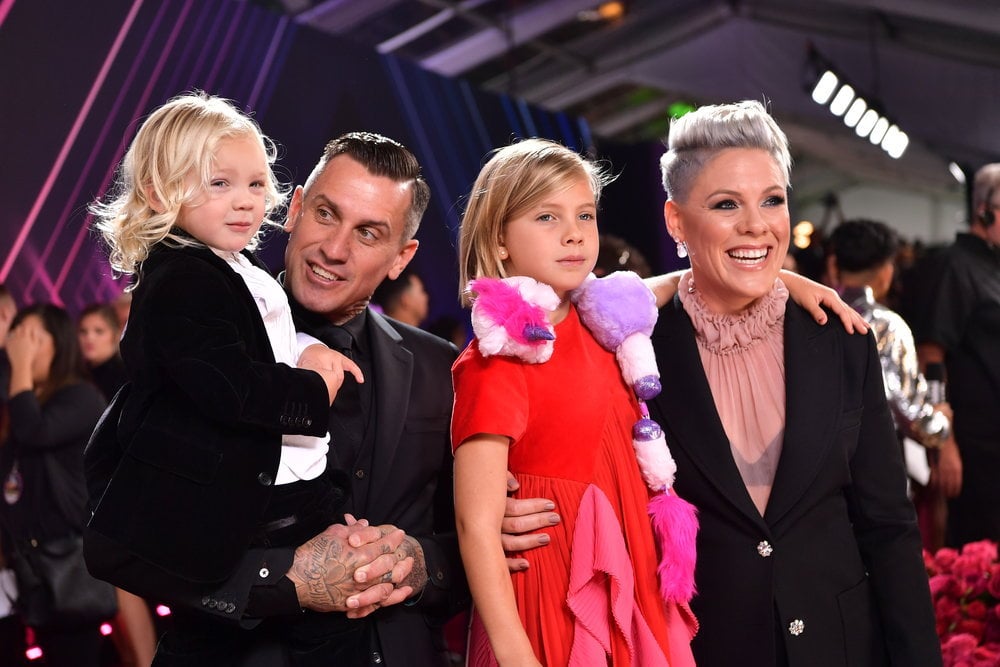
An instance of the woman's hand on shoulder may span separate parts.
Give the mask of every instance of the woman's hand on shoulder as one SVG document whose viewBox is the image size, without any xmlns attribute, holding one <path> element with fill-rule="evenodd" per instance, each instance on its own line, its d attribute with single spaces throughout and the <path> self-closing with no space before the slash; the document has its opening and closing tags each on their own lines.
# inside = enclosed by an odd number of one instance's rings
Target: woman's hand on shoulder
<svg viewBox="0 0 1000 667">
<path fill-rule="evenodd" d="M 847 333 L 856 333 L 867 334 L 869 330 L 867 322 L 852 308 L 841 299 L 835 290 L 790 271 L 781 270 L 780 277 L 788 289 L 790 297 L 799 305 L 808 311 L 819 324 L 826 324 L 828 318 L 823 306 L 829 308 L 841 321 Z"/>
</svg>

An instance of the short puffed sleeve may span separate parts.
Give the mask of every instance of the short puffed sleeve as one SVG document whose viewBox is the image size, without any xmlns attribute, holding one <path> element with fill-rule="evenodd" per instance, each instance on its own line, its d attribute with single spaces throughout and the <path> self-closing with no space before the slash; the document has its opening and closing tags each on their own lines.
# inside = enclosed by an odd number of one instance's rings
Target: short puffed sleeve
<svg viewBox="0 0 1000 667">
<path fill-rule="evenodd" d="M 483 357 L 474 341 L 457 359 L 452 369 L 455 395 L 452 423 L 452 445 L 454 450 L 470 437 L 481 434 L 507 435 L 515 444 L 523 435 L 527 427 L 528 405 L 523 363 L 518 360 L 502 356 Z"/>
</svg>

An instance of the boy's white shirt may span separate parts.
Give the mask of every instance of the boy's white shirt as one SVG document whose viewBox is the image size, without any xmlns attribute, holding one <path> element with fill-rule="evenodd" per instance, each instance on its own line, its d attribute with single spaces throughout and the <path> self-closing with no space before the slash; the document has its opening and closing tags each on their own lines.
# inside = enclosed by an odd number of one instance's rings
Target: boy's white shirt
<svg viewBox="0 0 1000 667">
<path fill-rule="evenodd" d="M 287 296 L 281 285 L 267 272 L 254 265 L 240 253 L 223 252 L 213 249 L 243 279 L 256 303 L 265 327 L 276 361 L 294 367 L 305 348 L 322 342 L 308 334 L 296 332 Z M 328 433 L 321 437 L 292 434 L 283 434 L 280 460 L 275 482 L 278 485 L 314 479 L 323 473 L 326 468 L 330 437 Z"/>
</svg>

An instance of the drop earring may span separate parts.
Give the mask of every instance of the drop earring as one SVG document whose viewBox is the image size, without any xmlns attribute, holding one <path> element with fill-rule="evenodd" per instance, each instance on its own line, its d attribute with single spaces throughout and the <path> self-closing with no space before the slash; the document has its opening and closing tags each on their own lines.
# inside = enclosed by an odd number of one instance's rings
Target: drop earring
<svg viewBox="0 0 1000 667">
<path fill-rule="evenodd" d="M 683 259 L 688 257 L 688 250 L 685 242 L 680 241 L 676 241 L 676 251 L 679 258 Z"/>
</svg>

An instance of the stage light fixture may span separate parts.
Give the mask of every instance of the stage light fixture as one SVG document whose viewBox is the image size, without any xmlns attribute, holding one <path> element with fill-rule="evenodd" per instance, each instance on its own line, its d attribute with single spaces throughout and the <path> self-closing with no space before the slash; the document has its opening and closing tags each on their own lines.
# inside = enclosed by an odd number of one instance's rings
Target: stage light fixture
<svg viewBox="0 0 1000 667">
<path fill-rule="evenodd" d="M 856 126 L 867 109 L 867 103 L 862 97 L 857 97 L 852 103 L 844 116 L 844 124 L 852 128 Z"/>
<path fill-rule="evenodd" d="M 879 145 L 884 137 L 890 125 L 889 121 L 884 117 L 879 117 L 874 126 L 869 137 L 870 142 L 875 145 Z"/>
<path fill-rule="evenodd" d="M 838 91 L 830 105 L 830 110 L 834 115 L 839 116 L 843 115 L 846 111 L 854 98 L 854 90 L 850 85 L 844 84 Z"/>
<path fill-rule="evenodd" d="M 874 110 L 869 108 L 860 119 L 855 129 L 857 135 L 862 138 L 867 137 L 876 124 L 879 118 L 879 114 Z"/>
<path fill-rule="evenodd" d="M 802 220 L 793 226 L 793 244 L 796 248 L 803 249 L 808 248 L 812 242 L 812 236 L 815 230 L 814 226 L 810 221 Z"/>
<path fill-rule="evenodd" d="M 854 129 L 857 136 L 862 139 L 867 138 L 871 144 L 880 146 L 890 157 L 897 159 L 903 155 L 909 143 L 908 136 L 880 112 L 878 103 L 868 102 L 862 94 L 840 76 L 826 59 L 811 48 L 806 69 L 807 81 L 815 80 L 810 93 L 813 100 L 817 103 L 827 107 L 832 114 L 843 118 L 844 125 Z M 807 82 L 805 90 L 810 90 Z"/>
<path fill-rule="evenodd" d="M 908 136 L 895 125 L 891 125 L 887 132 L 880 145 L 892 158 L 898 159 L 904 152 L 908 144 Z"/>
<path fill-rule="evenodd" d="M 812 99 L 819 104 L 824 104 L 828 103 L 836 90 L 839 83 L 838 77 L 831 71 L 827 70 L 823 74 L 819 79 L 812 91 Z"/>
<path fill-rule="evenodd" d="M 949 171 L 951 174 L 960 184 L 965 185 L 966 181 L 966 177 L 964 171 L 958 164 L 954 162 L 950 162 L 948 166 Z"/>
</svg>

